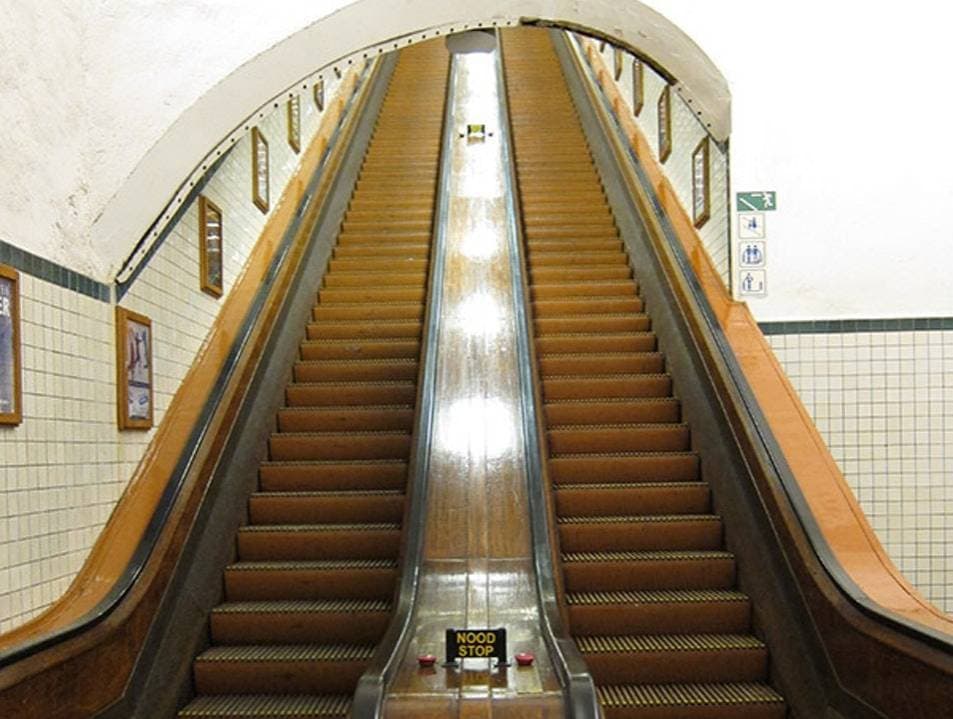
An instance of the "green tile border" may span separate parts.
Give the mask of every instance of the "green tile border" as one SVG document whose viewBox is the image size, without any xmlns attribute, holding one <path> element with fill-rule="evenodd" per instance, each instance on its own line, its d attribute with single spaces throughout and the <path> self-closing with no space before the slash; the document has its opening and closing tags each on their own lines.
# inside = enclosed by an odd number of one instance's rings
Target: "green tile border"
<svg viewBox="0 0 953 719">
<path fill-rule="evenodd" d="M 112 300 L 111 286 L 70 269 L 8 243 L 0 240 L 0 263 L 11 266 L 23 273 L 97 300 L 110 304 Z"/>
<path fill-rule="evenodd" d="M 923 317 L 919 318 L 828 320 L 763 322 L 758 325 L 764 335 L 833 334 L 884 332 L 933 331 L 953 331 L 953 317 Z"/>
</svg>

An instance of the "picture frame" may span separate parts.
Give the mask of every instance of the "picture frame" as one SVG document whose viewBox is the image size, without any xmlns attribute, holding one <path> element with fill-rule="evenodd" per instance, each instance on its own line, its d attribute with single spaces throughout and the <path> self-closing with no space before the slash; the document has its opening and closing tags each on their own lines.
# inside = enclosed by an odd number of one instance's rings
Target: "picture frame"
<svg viewBox="0 0 953 719">
<path fill-rule="evenodd" d="M 313 95 L 315 106 L 319 112 L 323 112 L 325 108 L 325 86 L 324 79 L 322 78 L 314 82 L 313 91 Z"/>
<path fill-rule="evenodd" d="M 116 335 L 117 398 L 118 424 L 120 430 L 147 430 L 153 426 L 154 409 L 153 358 L 153 341 L 152 324 L 149 318 L 117 305 L 115 313 Z"/>
<path fill-rule="evenodd" d="M 659 161 L 664 164 L 669 157 L 672 151 L 671 110 L 671 86 L 666 84 L 659 96 L 657 107 L 658 131 L 658 147 Z"/>
<path fill-rule="evenodd" d="M 14 268 L 0 264 L 0 425 L 19 425 L 22 421 L 22 378 L 20 316 L 20 297 L 19 274 Z"/>
<path fill-rule="evenodd" d="M 692 199 L 693 221 L 695 228 L 701 228 L 710 218 L 711 213 L 710 164 L 710 141 L 706 135 L 700 142 L 692 154 Z"/>
<path fill-rule="evenodd" d="M 299 153 L 301 149 L 301 123 L 300 100 L 299 95 L 295 95 L 286 102 L 287 126 L 287 136 L 289 145 L 295 153 Z"/>
<path fill-rule="evenodd" d="M 624 55 L 624 51 L 618 47 L 614 47 L 613 57 L 614 67 L 614 78 L 617 82 L 621 79 L 623 71 Z"/>
<path fill-rule="evenodd" d="M 269 169 L 269 147 L 267 139 L 256 125 L 252 130 L 251 138 L 252 146 L 252 195 L 254 204 L 264 213 L 268 213 L 270 206 Z"/>
<path fill-rule="evenodd" d="M 200 287 L 203 292 L 215 297 L 220 297 L 223 293 L 223 214 L 220 208 L 205 196 L 201 195 L 198 202 L 199 216 L 199 247 L 200 269 Z"/>
<path fill-rule="evenodd" d="M 644 83 L 644 64 L 640 58 L 634 58 L 632 65 L 633 115 L 637 117 L 640 115 L 644 105 L 645 88 Z"/>
</svg>

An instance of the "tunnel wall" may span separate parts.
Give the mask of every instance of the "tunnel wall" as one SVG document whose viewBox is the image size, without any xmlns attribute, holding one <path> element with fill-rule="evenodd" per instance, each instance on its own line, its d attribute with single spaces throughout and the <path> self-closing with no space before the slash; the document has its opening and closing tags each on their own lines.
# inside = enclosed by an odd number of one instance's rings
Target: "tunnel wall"
<svg viewBox="0 0 953 719">
<path fill-rule="evenodd" d="M 634 112 L 633 55 L 609 43 L 596 42 L 576 36 L 576 40 L 596 48 L 602 57 L 606 67 L 612 70 L 613 81 L 628 105 L 627 110 L 649 142 L 655 161 L 659 159 L 658 99 L 668 81 L 648 65 L 643 63 L 643 105 L 637 116 Z M 727 146 L 711 141 L 710 146 L 710 216 L 697 233 L 727 288 L 732 288 L 729 193 L 729 159 Z M 671 96 L 671 117 L 672 141 L 671 154 L 663 164 L 665 173 L 688 215 L 692 217 L 692 156 L 700 141 L 709 135 L 703 123 L 699 121 L 683 97 L 673 92 Z M 622 54 L 621 77 L 615 78 L 615 56 L 617 52 Z"/>
<path fill-rule="evenodd" d="M 253 203 L 251 192 L 251 138 L 247 133 L 204 179 L 201 192 L 223 210 L 224 290 L 221 299 L 202 292 L 199 286 L 198 222 L 197 197 L 186 203 L 150 256 L 133 267 L 128 284 L 115 286 L 99 283 L 47 262 L 15 253 L 21 285 L 23 392 L 23 421 L 17 427 L 0 427 L 0 536 L 0 632 L 8 631 L 40 613 L 62 594 L 80 568 L 152 440 L 168 406 L 202 346 L 229 291 L 248 260 L 286 185 L 295 178 L 302 155 L 293 151 L 287 140 L 286 104 L 282 103 L 257 125 L 269 142 L 271 208 L 265 214 Z M 154 336 L 154 429 L 146 431 L 117 430 L 115 304 L 150 317 Z M 325 112 L 318 111 L 311 91 L 300 95 L 302 153 L 316 136 L 329 109 L 338 101 L 343 82 L 331 74 L 325 84 Z"/>
</svg>

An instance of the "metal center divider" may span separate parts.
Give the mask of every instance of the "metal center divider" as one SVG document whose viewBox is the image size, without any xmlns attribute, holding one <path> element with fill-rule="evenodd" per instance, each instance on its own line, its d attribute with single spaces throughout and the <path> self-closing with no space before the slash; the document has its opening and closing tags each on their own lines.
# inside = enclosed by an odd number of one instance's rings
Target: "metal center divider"
<svg viewBox="0 0 953 719">
<path fill-rule="evenodd" d="M 577 646 L 568 633 L 559 606 L 551 544 L 549 504 L 546 499 L 549 489 L 545 480 L 542 452 L 545 445 L 536 409 L 542 401 L 538 389 L 537 363 L 531 339 L 533 329 L 527 307 L 528 288 L 525 256 L 522 250 L 523 230 L 516 181 L 516 167 L 513 149 L 501 34 L 497 31 L 497 71 L 500 94 L 499 119 L 506 185 L 507 229 L 511 271 L 517 328 L 517 346 L 522 415 L 522 430 L 529 497 L 534 563 L 541 630 L 566 697 L 567 714 L 575 719 L 595 719 L 601 715 L 594 682 Z"/>
<path fill-rule="evenodd" d="M 410 500 L 404 519 L 404 549 L 401 575 L 394 615 L 382 640 L 376 650 L 369 666 L 358 682 L 351 713 L 353 719 L 375 719 L 381 716 L 386 691 L 406 650 L 415 613 L 423 549 L 432 438 L 433 434 L 438 343 L 442 302 L 449 200 L 450 148 L 453 135 L 451 99 L 455 90 L 454 57 L 451 53 L 444 109 L 437 203 L 434 217 L 427 304 L 421 353 L 423 360 L 418 376 L 417 415 L 414 430 L 414 443 L 408 471 L 408 493 Z"/>
</svg>

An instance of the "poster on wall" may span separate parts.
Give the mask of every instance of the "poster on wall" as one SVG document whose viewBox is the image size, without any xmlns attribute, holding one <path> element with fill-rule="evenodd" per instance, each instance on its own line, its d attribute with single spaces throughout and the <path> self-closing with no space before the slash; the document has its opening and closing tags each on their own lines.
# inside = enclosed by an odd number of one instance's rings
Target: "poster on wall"
<svg viewBox="0 0 953 719">
<path fill-rule="evenodd" d="M 659 161 L 663 163 L 667 160 L 671 153 L 672 149 L 671 108 L 671 93 L 669 85 L 665 85 L 659 96 L 657 106 L 658 134 L 658 147 Z"/>
<path fill-rule="evenodd" d="M 215 297 L 220 297 L 223 292 L 223 222 L 220 208 L 203 195 L 199 197 L 199 224 L 200 236 L 199 240 L 200 258 L 200 286 L 202 291 Z"/>
<path fill-rule="evenodd" d="M 268 142 L 257 126 L 252 129 L 251 135 L 252 147 L 252 195 L 254 204 L 264 213 L 268 213 L 270 206 L 269 163 L 269 149 Z"/>
<path fill-rule="evenodd" d="M 20 347 L 19 328 L 19 275 L 16 270 L 5 265 L 0 265 L 0 424 L 15 425 L 21 423 L 22 417 Z"/>
<path fill-rule="evenodd" d="M 152 326 L 149 318 L 117 306 L 116 311 L 116 321 L 118 400 L 119 429 L 150 429 L 153 424 Z"/>
<path fill-rule="evenodd" d="M 701 228 L 708 220 L 711 214 L 710 167 L 710 148 L 709 139 L 704 137 L 694 151 L 692 157 L 692 189 L 693 221 L 696 228 Z"/>
</svg>

